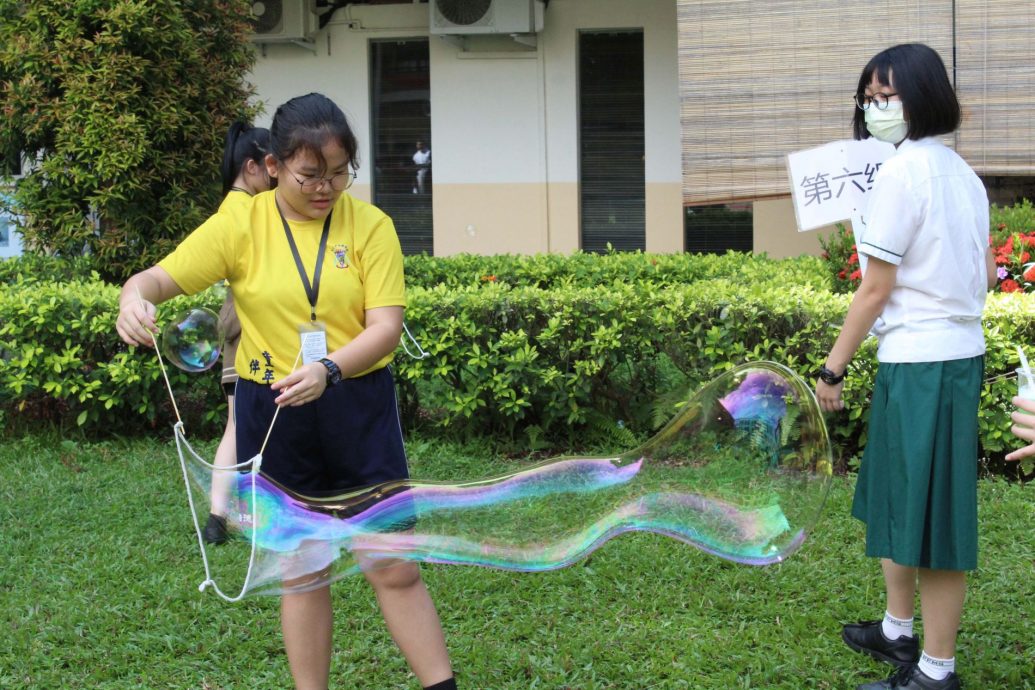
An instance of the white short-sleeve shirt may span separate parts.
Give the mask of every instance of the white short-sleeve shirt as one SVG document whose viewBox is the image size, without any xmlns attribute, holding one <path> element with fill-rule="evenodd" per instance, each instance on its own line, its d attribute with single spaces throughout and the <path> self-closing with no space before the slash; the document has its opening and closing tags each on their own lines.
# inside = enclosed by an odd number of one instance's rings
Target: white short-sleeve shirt
<svg viewBox="0 0 1035 690">
<path fill-rule="evenodd" d="M 875 179 L 862 232 L 855 235 L 861 270 L 865 273 L 869 256 L 897 265 L 896 282 L 888 302 L 871 331 L 879 338 L 878 361 L 891 363 L 945 361 L 982 355 L 985 349 L 981 318 L 987 291 L 987 268 L 985 260 L 989 238 L 989 202 L 982 182 L 959 155 L 933 137 L 915 141 L 906 139 L 882 166 Z"/>
</svg>

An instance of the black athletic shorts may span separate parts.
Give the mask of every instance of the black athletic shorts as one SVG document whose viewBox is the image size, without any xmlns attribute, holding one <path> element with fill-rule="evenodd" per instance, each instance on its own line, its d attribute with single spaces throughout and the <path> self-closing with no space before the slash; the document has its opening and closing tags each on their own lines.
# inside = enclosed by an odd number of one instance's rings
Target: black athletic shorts
<svg viewBox="0 0 1035 690">
<path fill-rule="evenodd" d="M 393 379 L 388 366 L 361 377 L 344 379 L 334 386 L 329 386 L 318 400 L 298 407 L 283 407 L 278 415 L 263 454 L 261 471 L 299 494 L 315 497 L 327 496 L 392 480 L 408 479 L 408 472 Z M 245 462 L 259 453 L 276 409 L 273 401 L 279 394 L 266 385 L 241 378 L 236 385 L 235 414 L 238 461 Z"/>
</svg>

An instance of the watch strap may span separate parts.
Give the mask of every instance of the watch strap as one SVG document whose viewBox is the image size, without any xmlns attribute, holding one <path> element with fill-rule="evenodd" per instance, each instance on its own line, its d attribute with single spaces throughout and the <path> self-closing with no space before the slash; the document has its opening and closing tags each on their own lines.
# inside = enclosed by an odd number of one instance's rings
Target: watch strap
<svg viewBox="0 0 1035 690">
<path fill-rule="evenodd" d="M 340 369 L 337 364 L 328 358 L 321 358 L 320 362 L 327 370 L 327 385 L 333 385 L 338 383 L 342 377 Z"/>
<path fill-rule="evenodd" d="M 818 377 L 825 383 L 829 385 L 836 385 L 842 382 L 845 378 L 847 373 L 847 369 L 839 375 L 827 367 L 824 366 L 819 369 Z"/>
</svg>

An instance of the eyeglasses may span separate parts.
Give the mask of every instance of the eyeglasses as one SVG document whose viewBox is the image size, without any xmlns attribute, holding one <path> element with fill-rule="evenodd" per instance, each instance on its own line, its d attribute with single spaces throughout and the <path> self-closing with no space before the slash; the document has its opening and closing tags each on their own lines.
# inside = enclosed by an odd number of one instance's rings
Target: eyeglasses
<svg viewBox="0 0 1035 690">
<path fill-rule="evenodd" d="M 351 187 L 357 175 L 355 171 L 352 170 L 329 177 L 299 177 L 285 165 L 284 167 L 291 175 L 300 186 L 301 192 L 305 194 L 313 193 L 323 189 L 324 185 L 329 185 L 333 191 L 343 191 Z"/>
<path fill-rule="evenodd" d="M 869 96 L 863 93 L 857 93 L 854 97 L 855 106 L 864 111 L 869 109 L 871 103 L 875 105 L 878 110 L 887 110 L 890 97 L 898 96 L 897 92 L 888 94 L 878 93 Z"/>
</svg>

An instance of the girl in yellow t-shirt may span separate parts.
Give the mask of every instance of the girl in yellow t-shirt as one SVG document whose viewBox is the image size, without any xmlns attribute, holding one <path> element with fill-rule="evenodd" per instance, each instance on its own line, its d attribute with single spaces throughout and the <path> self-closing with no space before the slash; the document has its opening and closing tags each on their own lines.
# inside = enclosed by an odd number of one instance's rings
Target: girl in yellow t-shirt
<svg viewBox="0 0 1035 690">
<path fill-rule="evenodd" d="M 253 195 L 271 188 L 271 179 L 265 167 L 265 157 L 269 149 L 269 129 L 250 126 L 242 122 L 234 122 L 227 132 L 221 171 L 224 199 L 220 207 L 220 211 L 247 204 Z M 219 315 L 225 337 L 221 383 L 228 400 L 228 416 L 224 432 L 216 451 L 214 463 L 217 467 L 231 467 L 237 463 L 234 416 L 234 394 L 237 377 L 234 361 L 240 336 L 241 328 L 234 304 L 232 292 L 228 293 Z M 225 519 L 230 488 L 226 480 L 227 474 L 218 472 L 213 475 L 209 516 L 203 532 L 204 541 L 211 544 L 222 544 L 229 538 Z"/>
<path fill-rule="evenodd" d="M 117 330 L 127 344 L 150 346 L 156 329 L 154 304 L 182 293 L 193 293 L 225 278 L 231 283 L 243 333 L 235 361 L 239 377 L 235 398 L 238 456 L 255 457 L 275 410 L 281 409 L 263 455 L 263 471 L 287 487 L 304 494 L 336 492 L 408 476 L 391 373 L 387 366 L 400 339 L 405 303 L 401 251 L 392 221 L 379 210 L 344 193 L 356 176 L 358 144 L 343 112 L 320 93 L 291 99 L 277 109 L 270 129 L 271 149 L 265 160 L 267 173 L 278 180 L 277 189 L 256 195 L 246 204 L 215 214 L 157 265 L 131 277 L 122 290 Z M 364 573 L 375 590 L 388 629 L 424 688 L 456 689 L 439 618 L 416 563 L 404 562 Z M 331 652 L 332 611 L 329 585 L 301 592 L 299 582 L 285 582 L 280 615 L 286 651 L 297 688 L 327 688 Z M 304 340 L 304 363 L 292 369 Z"/>
</svg>

